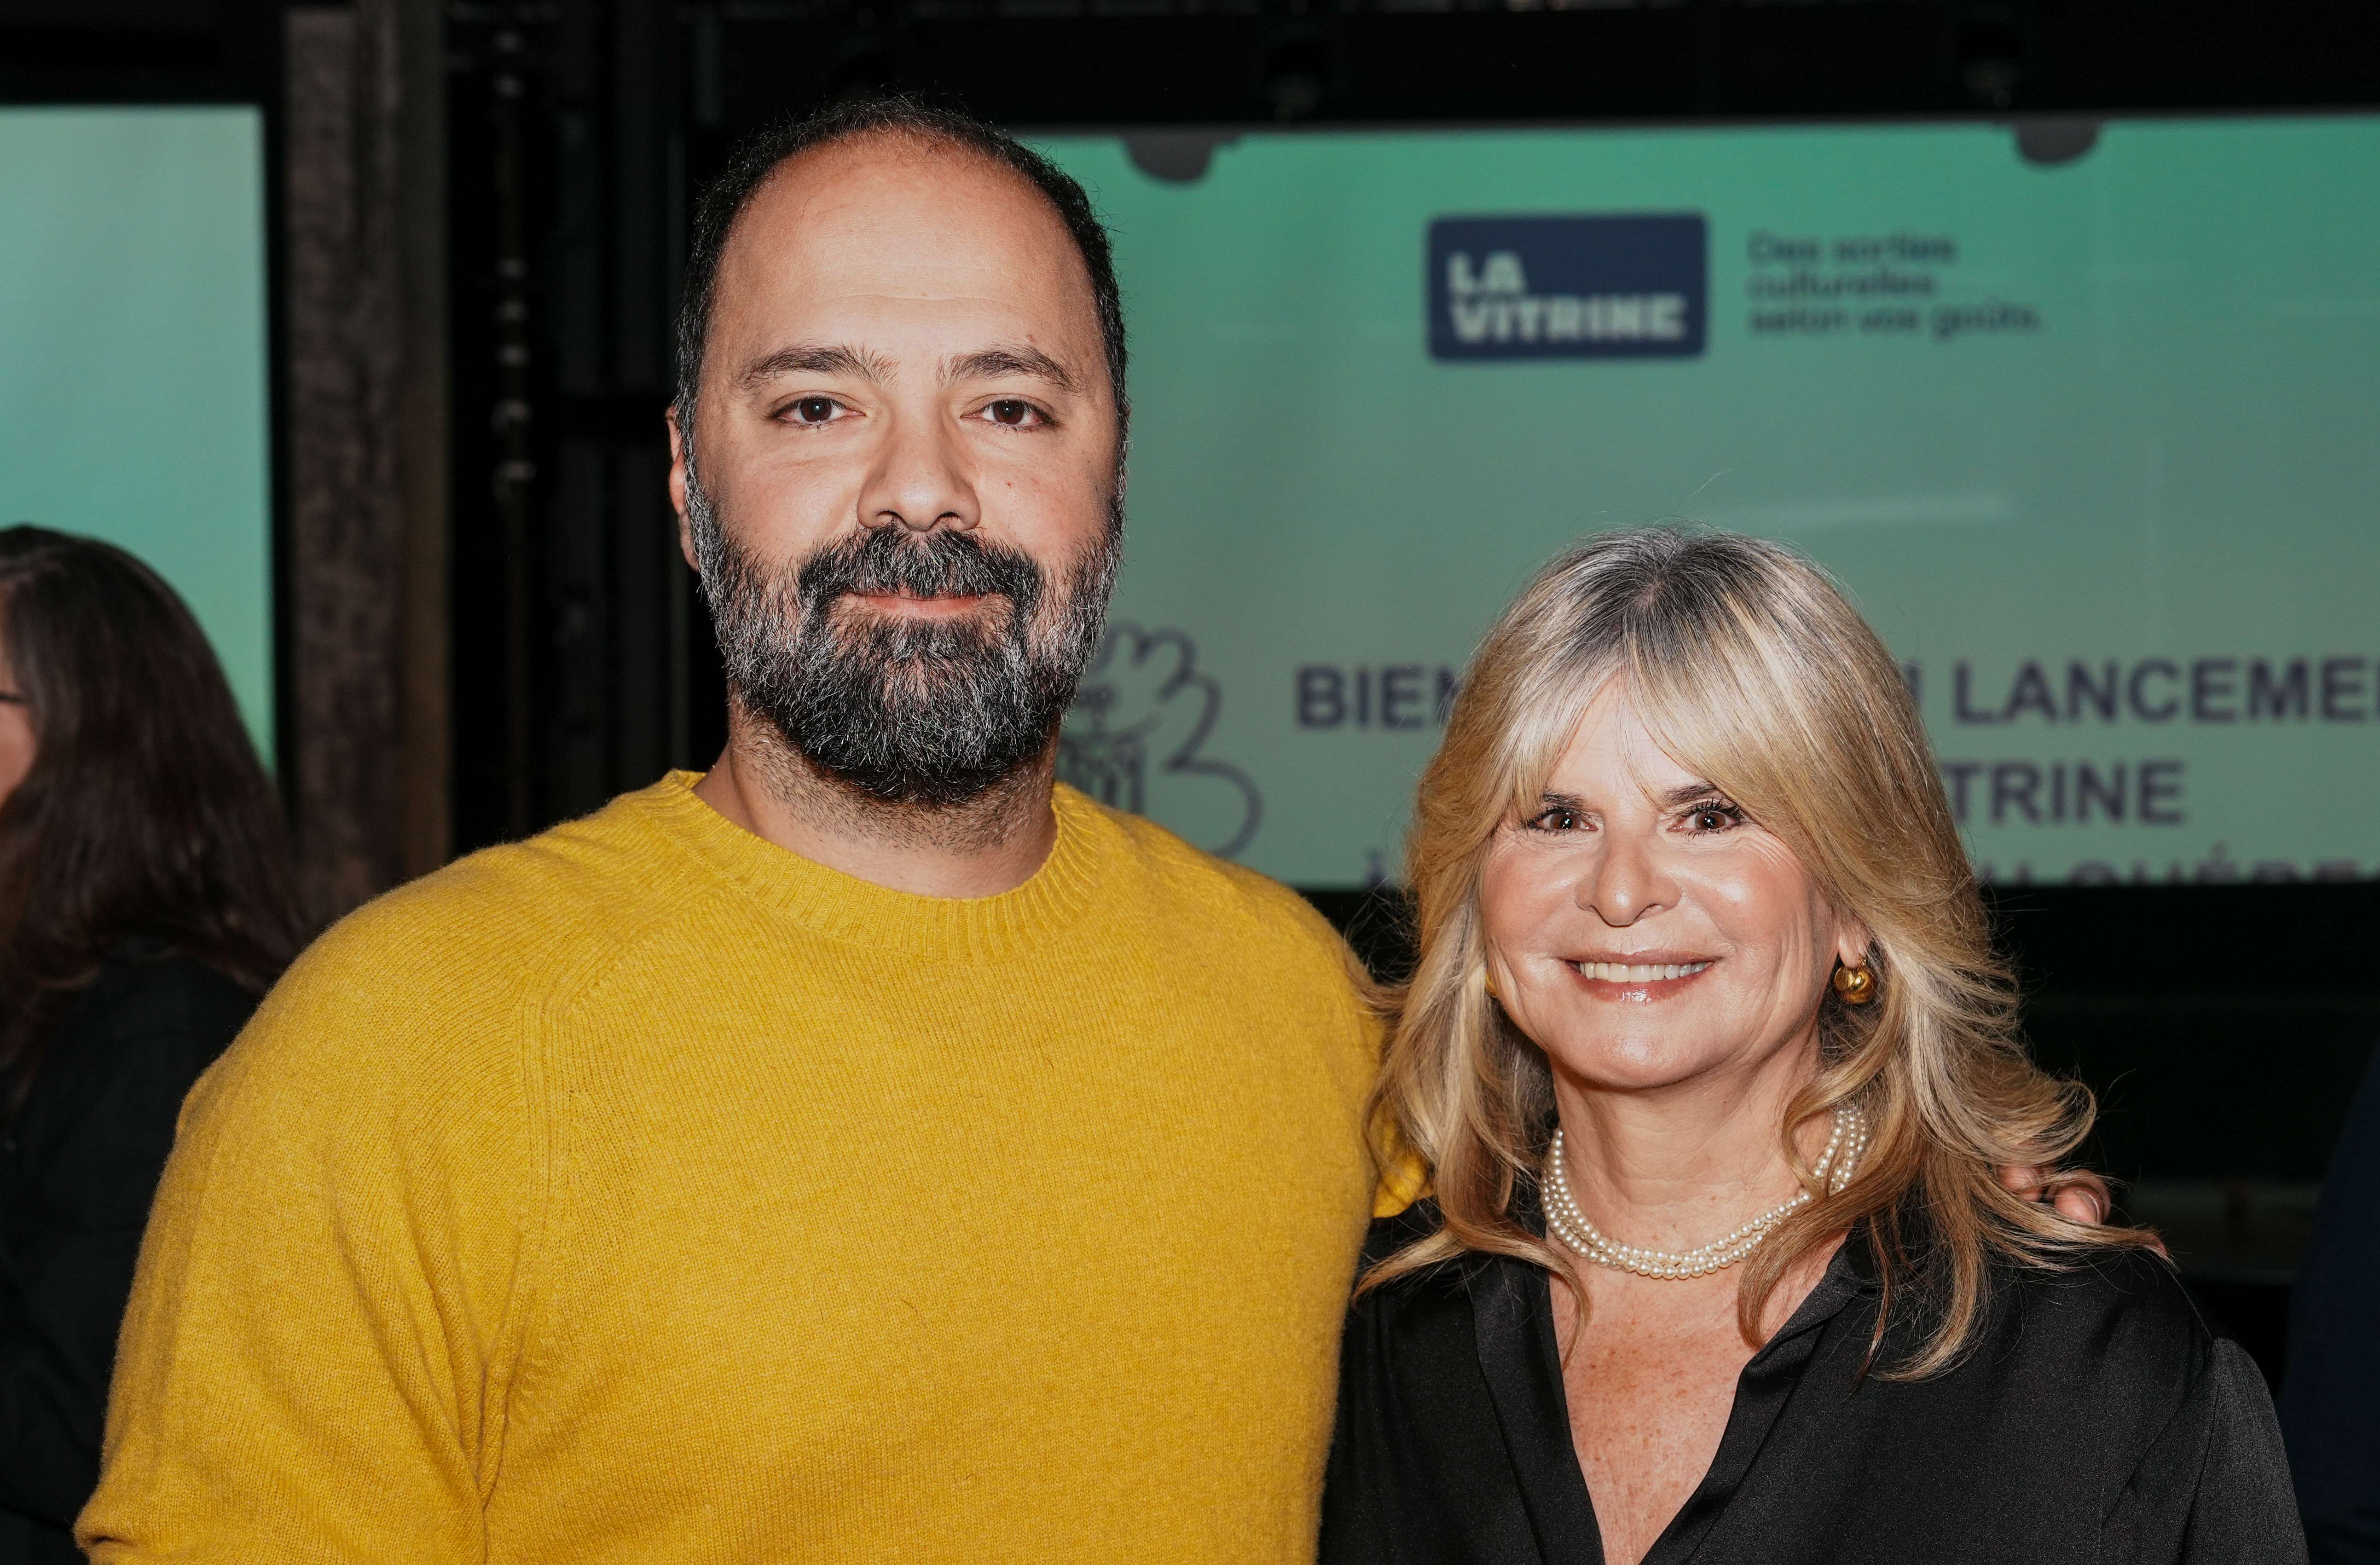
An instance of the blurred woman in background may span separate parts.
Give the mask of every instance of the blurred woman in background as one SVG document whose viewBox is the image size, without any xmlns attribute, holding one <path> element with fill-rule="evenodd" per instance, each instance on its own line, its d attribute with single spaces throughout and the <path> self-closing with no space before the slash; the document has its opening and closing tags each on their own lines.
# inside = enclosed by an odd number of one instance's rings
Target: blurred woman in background
<svg viewBox="0 0 2380 1565">
<path fill-rule="evenodd" d="M 121 549 L 21 525 L 0 530 L 0 1563 L 79 1560 L 70 1524 L 94 1486 L 114 1350 L 146 1217 L 187 1090 L 231 1039 L 299 944 L 300 928 L 284 819 L 220 666 L 190 613 L 163 579 Z"/>
</svg>

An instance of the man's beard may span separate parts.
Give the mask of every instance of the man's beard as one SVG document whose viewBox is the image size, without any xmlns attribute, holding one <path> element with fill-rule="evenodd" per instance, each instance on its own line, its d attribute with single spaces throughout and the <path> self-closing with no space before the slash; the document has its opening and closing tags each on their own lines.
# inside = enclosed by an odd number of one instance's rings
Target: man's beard
<svg viewBox="0 0 2380 1565">
<path fill-rule="evenodd" d="M 731 540 L 690 470 L 686 503 L 703 588 L 713 619 L 729 688 L 744 709 L 816 768 L 880 804 L 944 809 L 967 804 L 1026 770 L 1044 756 L 1100 642 L 1120 550 L 1120 514 L 1055 584 L 1032 557 L 963 531 L 912 532 L 899 525 L 868 528 L 772 574 Z M 998 595 L 1009 607 L 998 624 L 986 625 L 979 614 L 938 620 L 882 619 L 843 602 L 849 594 Z"/>
</svg>

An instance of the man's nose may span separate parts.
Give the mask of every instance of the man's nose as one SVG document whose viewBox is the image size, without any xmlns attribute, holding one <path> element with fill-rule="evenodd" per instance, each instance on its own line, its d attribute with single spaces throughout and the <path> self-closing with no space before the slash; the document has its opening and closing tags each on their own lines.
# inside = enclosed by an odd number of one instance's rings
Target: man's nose
<svg viewBox="0 0 2380 1565">
<path fill-rule="evenodd" d="M 864 526 L 898 527 L 917 533 L 974 528 L 980 519 L 979 503 L 958 436 L 938 411 L 905 410 L 883 416 L 890 427 L 879 449 L 860 499 L 859 518 Z"/>
</svg>

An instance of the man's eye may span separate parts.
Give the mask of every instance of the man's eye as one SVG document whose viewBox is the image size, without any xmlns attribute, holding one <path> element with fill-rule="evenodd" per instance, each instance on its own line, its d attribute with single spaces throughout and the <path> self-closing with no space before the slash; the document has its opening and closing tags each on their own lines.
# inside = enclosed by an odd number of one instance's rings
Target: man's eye
<svg viewBox="0 0 2380 1565">
<path fill-rule="evenodd" d="M 1021 399 L 1000 399 L 989 404 L 982 411 L 982 417 L 994 424 L 1013 428 L 1032 427 L 1045 421 L 1042 412 L 1033 405 Z"/>
<path fill-rule="evenodd" d="M 792 423 L 807 425 L 822 424 L 832 420 L 841 405 L 833 398 L 820 395 L 804 397 L 796 400 L 786 412 Z"/>
</svg>

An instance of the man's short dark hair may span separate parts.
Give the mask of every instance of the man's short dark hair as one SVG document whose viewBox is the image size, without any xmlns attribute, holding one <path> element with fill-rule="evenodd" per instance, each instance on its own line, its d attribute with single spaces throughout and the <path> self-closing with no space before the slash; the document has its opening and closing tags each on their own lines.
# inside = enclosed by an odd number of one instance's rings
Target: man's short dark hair
<svg viewBox="0 0 2380 1565">
<path fill-rule="evenodd" d="M 969 150 L 1021 176 L 1050 201 L 1068 232 L 1088 273 L 1122 434 L 1128 418 L 1125 332 L 1109 237 L 1081 186 L 1051 161 L 982 121 L 904 96 L 886 96 L 840 103 L 763 132 L 742 146 L 705 190 L 697 207 L 676 333 L 676 406 L 682 429 L 691 431 L 719 266 L 735 223 L 770 176 L 788 160 L 818 148 L 865 137 L 889 135 Z"/>
</svg>

